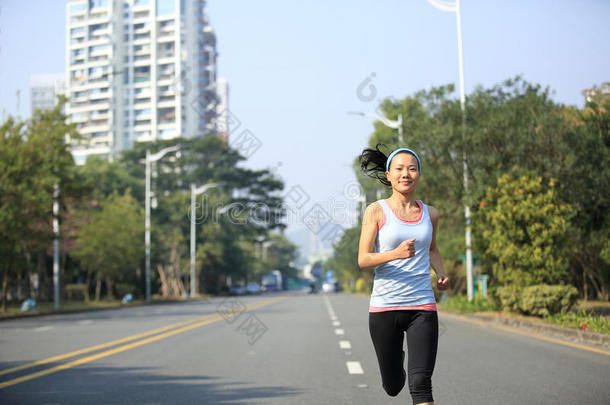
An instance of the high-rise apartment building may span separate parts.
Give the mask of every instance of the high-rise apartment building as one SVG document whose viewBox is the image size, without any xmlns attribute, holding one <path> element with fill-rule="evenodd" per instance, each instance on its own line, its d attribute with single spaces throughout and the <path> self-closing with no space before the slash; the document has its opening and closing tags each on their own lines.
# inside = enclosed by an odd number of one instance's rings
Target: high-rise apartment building
<svg viewBox="0 0 610 405">
<path fill-rule="evenodd" d="M 216 133 L 228 144 L 229 122 L 229 111 L 228 107 L 229 97 L 229 87 L 225 78 L 218 78 L 216 84 L 216 90 L 218 98 L 216 116 Z"/>
<path fill-rule="evenodd" d="M 587 89 L 583 90 L 582 93 L 585 98 L 585 102 L 589 102 L 593 100 L 597 96 L 606 97 L 610 97 L 610 82 L 605 82 L 600 86 Z"/>
<path fill-rule="evenodd" d="M 67 27 L 66 80 L 69 102 L 66 111 L 71 121 L 77 124 L 79 132 L 86 139 L 71 147 L 77 163 L 83 163 L 89 154 L 113 157 L 122 150 L 131 148 L 133 143 L 184 137 L 201 136 L 215 131 L 218 97 L 216 93 L 216 38 L 204 10 L 205 0 L 69 0 L 67 4 Z"/>
<path fill-rule="evenodd" d="M 65 94 L 65 74 L 36 74 L 30 76 L 30 105 L 32 114 L 37 110 L 42 110 L 53 109 L 57 102 L 57 96 Z"/>
</svg>

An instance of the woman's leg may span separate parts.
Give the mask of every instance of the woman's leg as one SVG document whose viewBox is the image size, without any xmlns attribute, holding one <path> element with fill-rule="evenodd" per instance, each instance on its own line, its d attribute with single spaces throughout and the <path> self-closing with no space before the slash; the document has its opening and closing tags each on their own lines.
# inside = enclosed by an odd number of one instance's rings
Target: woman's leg
<svg viewBox="0 0 610 405">
<path fill-rule="evenodd" d="M 398 311 L 384 311 L 386 312 L 369 313 L 369 329 L 378 360 L 382 381 L 382 386 L 389 396 L 396 396 L 401 391 L 405 384 L 406 376 L 404 368 L 404 351 L 402 350 L 404 337 L 404 332 L 401 328 L 396 315 Z"/>
<path fill-rule="evenodd" d="M 413 404 L 433 403 L 431 378 L 433 373 L 436 358 L 438 342 L 438 319 L 436 311 L 418 311 L 411 316 L 407 331 L 408 363 L 409 387 L 413 400 Z"/>
</svg>

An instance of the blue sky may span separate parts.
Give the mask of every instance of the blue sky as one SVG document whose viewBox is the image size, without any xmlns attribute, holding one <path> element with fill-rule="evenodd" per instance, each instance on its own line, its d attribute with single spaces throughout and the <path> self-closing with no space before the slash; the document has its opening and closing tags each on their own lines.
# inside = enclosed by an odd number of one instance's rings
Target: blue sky
<svg viewBox="0 0 610 405">
<path fill-rule="evenodd" d="M 243 165 L 253 168 L 271 168 L 285 181 L 287 190 L 297 186 L 310 198 L 301 209 L 305 212 L 317 203 L 339 222 L 344 223 L 341 204 L 351 206 L 353 202 L 344 196 L 344 189 L 355 179 L 350 164 L 366 144 L 373 127 L 371 120 L 346 114 L 348 110 L 375 111 L 377 100 L 386 97 L 401 98 L 418 90 L 449 83 L 458 83 L 458 61 L 455 14 L 438 11 L 425 0 L 300 0 L 208 0 L 207 11 L 217 34 L 220 75 L 227 78 L 230 86 L 230 110 L 242 123 L 235 136 L 247 128 L 262 145 Z M 583 106 L 582 89 L 610 80 L 610 23 L 610 1 L 606 0 L 515 0 L 511 1 L 461 0 L 466 93 L 477 85 L 490 86 L 521 73 L 526 80 L 552 88 L 556 102 Z M 21 88 L 21 116 L 29 116 L 29 74 L 62 72 L 65 66 L 65 0 L 0 0 L 0 109 L 14 115 L 16 108 L 15 92 Z M 377 94 L 374 100 L 366 102 L 357 98 L 356 89 L 370 75 Z M 296 219 L 288 228 L 294 230 L 304 226 Z"/>
</svg>

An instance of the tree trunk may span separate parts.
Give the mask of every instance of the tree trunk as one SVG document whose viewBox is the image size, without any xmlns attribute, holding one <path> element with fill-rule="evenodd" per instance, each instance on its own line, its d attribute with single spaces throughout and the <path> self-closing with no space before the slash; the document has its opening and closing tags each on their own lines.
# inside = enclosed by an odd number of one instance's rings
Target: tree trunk
<svg viewBox="0 0 610 405">
<path fill-rule="evenodd" d="M 89 290 L 91 279 L 91 273 L 88 269 L 87 271 L 86 278 L 85 298 L 85 302 L 89 303 Z"/>
<path fill-rule="evenodd" d="M 100 272 L 98 271 L 96 274 L 96 281 L 95 296 L 95 300 L 98 301 L 100 300 L 101 290 L 102 277 Z"/>
<path fill-rule="evenodd" d="M 161 281 L 161 296 L 165 298 L 169 296 L 169 288 L 167 280 L 167 277 L 163 265 L 159 264 L 157 267 L 160 283 Z"/>
<path fill-rule="evenodd" d="M 108 300 L 112 300 L 114 299 L 113 294 L 113 285 L 112 281 L 110 277 L 106 277 L 105 281 L 106 283 L 107 294 L 107 298 Z"/>
<path fill-rule="evenodd" d="M 586 274 L 583 269 L 583 285 L 584 297 L 584 301 L 588 301 L 588 287 L 587 283 Z"/>
<path fill-rule="evenodd" d="M 44 251 L 40 250 L 38 253 L 38 263 L 37 267 L 38 279 L 37 300 L 44 300 L 46 297 L 46 288 L 45 290 L 46 282 L 46 275 L 44 259 Z"/>
<path fill-rule="evenodd" d="M 4 312 L 6 311 L 7 301 L 6 297 L 7 293 L 8 273 L 8 267 L 4 266 L 3 276 L 2 285 L 2 311 Z"/>
</svg>

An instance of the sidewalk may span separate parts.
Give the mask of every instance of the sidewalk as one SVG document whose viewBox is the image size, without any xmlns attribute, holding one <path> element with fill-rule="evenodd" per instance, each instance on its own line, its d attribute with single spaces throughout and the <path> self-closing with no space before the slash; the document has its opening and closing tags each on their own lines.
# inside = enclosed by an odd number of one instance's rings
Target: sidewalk
<svg viewBox="0 0 610 405">
<path fill-rule="evenodd" d="M 501 326 L 523 331 L 536 335 L 544 336 L 568 342 L 586 345 L 595 348 L 608 350 L 610 347 L 610 335 L 552 325 L 540 320 L 533 318 L 510 314 L 494 312 L 466 313 L 458 313 L 445 310 L 440 310 L 441 314 L 459 318 L 489 323 L 495 326 Z"/>
</svg>

